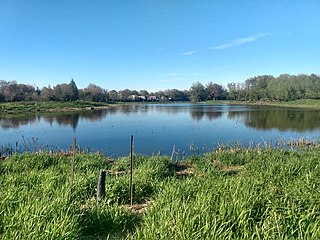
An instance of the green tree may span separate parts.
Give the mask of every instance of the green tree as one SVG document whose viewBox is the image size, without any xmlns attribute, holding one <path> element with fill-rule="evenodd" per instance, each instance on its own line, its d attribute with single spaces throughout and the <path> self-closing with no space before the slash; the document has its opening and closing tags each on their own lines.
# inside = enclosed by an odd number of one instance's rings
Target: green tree
<svg viewBox="0 0 320 240">
<path fill-rule="evenodd" d="M 72 78 L 69 84 L 71 89 L 70 100 L 78 100 L 79 95 L 79 91 L 77 86 L 73 79 Z"/>
<path fill-rule="evenodd" d="M 117 101 L 118 99 L 118 92 L 115 90 L 111 90 L 109 93 L 109 99 L 112 101 Z"/>
<path fill-rule="evenodd" d="M 204 86 L 199 82 L 195 82 L 197 83 L 193 83 L 190 89 L 190 100 L 193 102 L 198 102 L 203 101 L 207 99 L 207 93 Z"/>
<path fill-rule="evenodd" d="M 226 93 L 224 89 L 221 85 L 210 82 L 206 84 L 207 97 L 208 95 L 208 100 L 218 100 L 225 99 L 226 97 Z"/>
<path fill-rule="evenodd" d="M 106 90 L 105 90 L 98 86 L 94 84 L 90 84 L 86 87 L 88 88 L 83 89 L 80 94 L 82 100 L 92 101 L 97 102 L 102 102 L 106 101 L 107 95 Z"/>
</svg>

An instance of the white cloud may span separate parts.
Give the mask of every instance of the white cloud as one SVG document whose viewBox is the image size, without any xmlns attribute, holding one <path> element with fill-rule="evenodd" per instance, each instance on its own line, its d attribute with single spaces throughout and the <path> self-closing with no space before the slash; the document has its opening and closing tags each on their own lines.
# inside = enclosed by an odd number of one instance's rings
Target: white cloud
<svg viewBox="0 0 320 240">
<path fill-rule="evenodd" d="M 197 52 L 193 50 L 191 51 L 183 52 L 181 55 L 187 56 L 192 55 L 196 53 Z"/>
<path fill-rule="evenodd" d="M 169 77 L 178 77 L 183 76 L 186 74 L 178 73 L 168 73 L 164 76 Z"/>
<path fill-rule="evenodd" d="M 271 34 L 265 33 L 261 33 L 256 35 L 244 38 L 239 38 L 232 41 L 228 43 L 223 44 L 210 47 L 210 49 L 217 50 L 221 50 L 236 46 L 245 44 L 251 42 L 253 42 L 259 39 L 260 38 L 270 35 Z"/>
</svg>

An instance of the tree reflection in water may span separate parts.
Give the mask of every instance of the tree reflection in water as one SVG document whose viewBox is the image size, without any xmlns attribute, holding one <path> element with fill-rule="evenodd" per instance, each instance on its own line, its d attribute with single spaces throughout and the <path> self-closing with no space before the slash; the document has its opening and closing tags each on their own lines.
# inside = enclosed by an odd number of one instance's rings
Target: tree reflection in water
<svg viewBox="0 0 320 240">
<path fill-rule="evenodd" d="M 320 111 L 313 110 L 309 109 L 299 109 L 267 107 L 256 107 L 248 111 L 228 111 L 228 119 L 241 119 L 246 126 L 251 128 L 258 129 L 266 130 L 275 129 L 282 131 L 292 130 L 300 132 L 313 130 L 320 129 Z"/>
<path fill-rule="evenodd" d="M 31 125 L 43 120 L 51 125 L 55 123 L 59 125 L 68 126 L 76 130 L 79 122 L 83 120 L 94 122 L 101 121 L 111 115 L 120 114 L 127 116 L 133 114 L 147 114 L 150 112 L 154 112 L 172 115 L 188 112 L 194 121 L 199 121 L 206 119 L 210 121 L 214 121 L 226 114 L 228 119 L 243 122 L 246 127 L 265 130 L 276 129 L 281 131 L 292 130 L 301 132 L 320 129 L 320 111 L 305 109 L 299 109 L 259 106 L 235 106 L 198 104 L 194 105 L 188 104 L 170 104 L 154 105 L 150 104 L 148 105 L 123 105 L 101 110 L 84 111 L 49 113 L 21 116 L 7 116 L 0 119 L 0 128 L 5 129 L 16 129 L 24 125 Z"/>
</svg>

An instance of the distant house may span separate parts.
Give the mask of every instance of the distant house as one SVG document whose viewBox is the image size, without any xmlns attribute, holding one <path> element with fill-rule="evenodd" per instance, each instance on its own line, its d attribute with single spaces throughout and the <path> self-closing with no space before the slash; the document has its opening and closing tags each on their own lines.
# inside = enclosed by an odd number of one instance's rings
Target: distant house
<svg viewBox="0 0 320 240">
<path fill-rule="evenodd" d="M 128 98 L 128 100 L 130 100 L 134 101 L 140 98 L 138 97 L 140 96 L 134 95 L 130 95 Z"/>
<path fill-rule="evenodd" d="M 144 100 L 146 100 L 146 96 L 139 96 L 139 99 Z"/>
<path fill-rule="evenodd" d="M 168 98 L 165 96 L 161 96 L 160 100 L 161 98 L 161 101 L 168 101 Z"/>
<path fill-rule="evenodd" d="M 148 95 L 147 100 L 152 101 L 156 101 L 157 99 L 157 97 L 155 96 L 149 96 Z"/>
</svg>

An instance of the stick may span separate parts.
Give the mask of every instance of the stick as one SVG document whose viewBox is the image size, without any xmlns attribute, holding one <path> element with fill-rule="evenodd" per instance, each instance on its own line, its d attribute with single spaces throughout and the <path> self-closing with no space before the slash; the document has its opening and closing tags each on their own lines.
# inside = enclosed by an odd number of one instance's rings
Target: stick
<svg viewBox="0 0 320 240">
<path fill-rule="evenodd" d="M 132 208 L 133 196 L 133 162 L 134 146 L 134 137 L 135 136 L 131 135 L 131 139 L 130 152 L 130 205 Z"/>
</svg>

